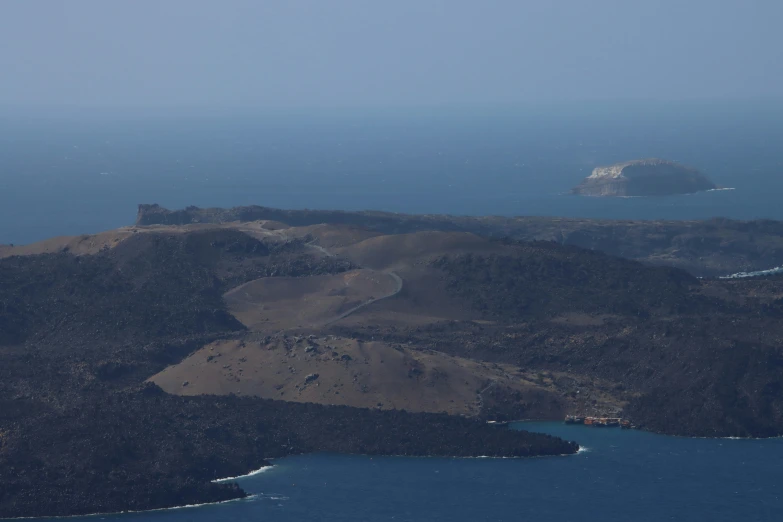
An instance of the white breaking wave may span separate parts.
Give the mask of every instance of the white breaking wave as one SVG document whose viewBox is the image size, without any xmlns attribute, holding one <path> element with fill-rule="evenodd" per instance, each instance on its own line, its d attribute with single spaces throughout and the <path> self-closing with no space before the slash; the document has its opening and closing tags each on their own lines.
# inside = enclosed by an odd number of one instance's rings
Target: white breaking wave
<svg viewBox="0 0 783 522">
<path fill-rule="evenodd" d="M 230 503 L 240 501 L 244 501 L 253 500 L 259 497 L 256 493 L 242 498 L 232 499 L 216 502 L 212 502 L 179 506 L 176 506 L 168 508 L 155 509 L 146 511 L 137 511 L 142 513 L 150 511 L 165 511 L 183 509 L 200 507 L 212 505 L 216 505 Z M 122 512 L 125 513 L 138 513 L 135 511 Z"/>
<path fill-rule="evenodd" d="M 249 477 L 260 474 L 272 469 L 275 466 L 269 465 L 250 472 L 244 475 L 237 476 L 233 477 L 227 477 L 218 479 L 211 481 L 214 483 L 221 483 Z"/>
<path fill-rule="evenodd" d="M 241 501 L 256 500 L 260 495 L 253 494 L 246 497 L 231 499 L 223 501 L 184 505 L 180 506 L 174 506 L 166 508 L 158 508 L 146 510 L 129 510 L 116 512 L 96 513 L 81 515 L 73 515 L 46 517 L 52 519 L 63 519 L 86 518 L 131 514 L 159 512 L 166 511 L 193 508 L 231 503 Z M 2 520 L 35 520 L 43 517 L 35 516 L 37 517 L 20 517 Z"/>
<path fill-rule="evenodd" d="M 589 452 L 592 451 L 588 448 L 583 446 L 579 446 L 577 453 L 578 454 Z"/>
<path fill-rule="evenodd" d="M 720 279 L 738 279 L 743 278 L 756 277 L 776 274 L 783 273 L 783 266 L 779 266 L 781 267 L 777 267 L 765 270 L 748 272 L 741 272 L 725 276 L 718 277 Z"/>
</svg>

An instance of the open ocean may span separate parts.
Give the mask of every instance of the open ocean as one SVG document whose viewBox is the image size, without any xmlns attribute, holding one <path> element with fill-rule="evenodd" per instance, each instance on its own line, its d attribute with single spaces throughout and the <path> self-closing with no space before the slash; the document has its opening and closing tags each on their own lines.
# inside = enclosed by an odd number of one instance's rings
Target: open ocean
<svg viewBox="0 0 783 522">
<path fill-rule="evenodd" d="M 225 113 L 128 113 L 0 111 L 0 243 L 28 243 L 52 236 L 90 233 L 133 223 L 138 203 L 159 203 L 167 207 L 261 205 L 286 208 L 371 209 L 416 213 L 543 215 L 625 219 L 783 218 L 783 105 L 705 103 L 480 109 L 476 108 L 409 110 Z M 360 456 L 310 455 L 280 459 L 271 470 L 240 480 L 253 499 L 220 505 L 116 516 L 91 517 L 83 520 L 164 521 L 517 521 L 522 520 L 554 522 L 596 520 L 783 521 L 783 440 L 717 440 L 664 437 L 636 431 L 600 430 L 556 424 L 533 424 L 528 427 L 567 437 L 589 449 L 575 456 L 524 460 L 371 458 Z M 596 199 L 564 195 L 597 165 L 643 157 L 660 157 L 692 165 L 729 190 L 666 198 Z"/>
<path fill-rule="evenodd" d="M 687 219 L 723 216 L 741 219 L 766 218 L 783 219 L 783 105 L 705 103 L 701 104 L 599 105 L 564 107 L 426 109 L 408 110 L 225 113 L 83 112 L 46 112 L 0 111 L 0 243 L 27 243 L 52 236 L 90 233 L 133 223 L 138 203 L 159 203 L 170 208 L 259 204 L 281 208 L 370 209 L 417 213 L 536 215 L 647 219 Z M 704 171 L 716 184 L 736 190 L 666 198 L 598 199 L 563 195 L 599 165 L 646 157 L 658 157 L 679 161 Z"/>
</svg>

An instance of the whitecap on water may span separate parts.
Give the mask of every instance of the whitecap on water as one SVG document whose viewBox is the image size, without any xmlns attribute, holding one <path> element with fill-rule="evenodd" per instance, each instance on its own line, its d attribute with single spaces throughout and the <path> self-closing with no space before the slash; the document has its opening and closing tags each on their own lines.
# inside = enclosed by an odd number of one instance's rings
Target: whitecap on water
<svg viewBox="0 0 783 522">
<path fill-rule="evenodd" d="M 217 483 L 221 483 L 249 477 L 257 475 L 265 472 L 272 469 L 274 466 L 269 465 L 250 472 L 244 475 L 237 476 L 233 477 L 227 477 L 214 480 L 211 482 Z"/>
<path fill-rule="evenodd" d="M 783 267 L 776 267 L 771 269 L 749 272 L 741 272 L 733 274 L 726 276 L 722 276 L 718 279 L 738 279 L 756 277 L 779 274 L 783 272 Z"/>
</svg>

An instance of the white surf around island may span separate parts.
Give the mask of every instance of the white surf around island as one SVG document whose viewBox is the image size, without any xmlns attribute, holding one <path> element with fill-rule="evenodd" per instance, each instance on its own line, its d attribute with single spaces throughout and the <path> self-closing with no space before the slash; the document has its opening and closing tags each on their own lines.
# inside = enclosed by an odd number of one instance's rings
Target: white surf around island
<svg viewBox="0 0 783 522">
<path fill-rule="evenodd" d="M 129 510 L 114 512 L 83 514 L 85 515 L 76 515 L 45 517 L 52 519 L 63 519 L 90 518 L 131 514 L 148 513 L 213 506 L 237 502 L 257 500 L 261 494 L 251 494 L 244 497 L 237 498 L 214 502 L 209 502 L 161 508 L 157 508 L 146 510 Z M 257 475 L 272 469 L 274 465 L 268 465 L 240 476 L 217 479 L 212 481 L 214 483 L 222 483 L 229 482 Z M 32 520 L 39 519 L 42 517 L 19 517 L 6 520 Z"/>
<path fill-rule="evenodd" d="M 269 465 L 260 468 L 256 470 L 250 472 L 246 474 L 232 477 L 227 477 L 213 480 L 212 483 L 222 483 L 229 482 L 237 480 L 254 476 L 259 474 L 264 473 L 270 470 L 275 466 Z"/>
<path fill-rule="evenodd" d="M 151 513 L 185 509 L 205 507 L 245 501 L 251 501 L 259 499 L 259 494 L 252 494 L 245 497 L 230 499 L 222 501 L 201 503 L 144 510 L 129 510 L 113 512 L 99 513 L 93 513 L 81 515 L 50 516 L 46 517 L 34 516 L 36 517 L 20 517 L 4 519 L 0 520 L 39 520 L 43 518 L 57 520 L 92 518 L 112 516 Z"/>
<path fill-rule="evenodd" d="M 626 195 L 620 196 L 610 196 L 587 194 L 578 194 L 578 196 L 585 197 L 589 197 L 599 199 L 659 199 L 664 197 L 694 196 L 706 193 L 729 191 L 734 191 L 738 189 L 731 187 L 718 187 L 718 188 L 702 190 L 694 192 L 681 193 L 677 194 L 670 194 L 665 196 L 653 195 L 636 195 L 630 196 Z M 577 195 L 570 191 L 556 193 L 557 196 L 572 196 Z"/>
<path fill-rule="evenodd" d="M 215 502 L 210 502 L 195 504 L 191 504 L 166 508 L 138 511 L 130 511 L 122 512 L 122 514 L 129 513 L 140 513 L 164 511 L 169 511 L 174 510 L 196 508 L 209 506 L 213 506 L 244 501 L 251 501 L 255 500 L 260 496 L 257 494 L 251 494 L 244 497 Z"/>
<path fill-rule="evenodd" d="M 747 272 L 740 272 L 724 276 L 720 276 L 719 279 L 739 279 L 746 278 L 759 277 L 778 274 L 783 273 L 783 265 L 778 267 L 772 268 L 764 270 Z"/>
</svg>

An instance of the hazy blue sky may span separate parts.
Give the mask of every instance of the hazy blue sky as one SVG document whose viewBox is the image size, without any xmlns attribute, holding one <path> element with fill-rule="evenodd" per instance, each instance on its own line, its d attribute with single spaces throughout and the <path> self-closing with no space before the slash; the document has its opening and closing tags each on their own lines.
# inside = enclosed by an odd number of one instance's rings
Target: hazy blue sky
<svg viewBox="0 0 783 522">
<path fill-rule="evenodd" d="M 201 106 L 367 106 L 554 101 L 600 99 L 778 98 L 783 90 L 783 1 L 779 0 L 135 0 L 1 0 L 0 15 L 0 105 Z"/>
</svg>

